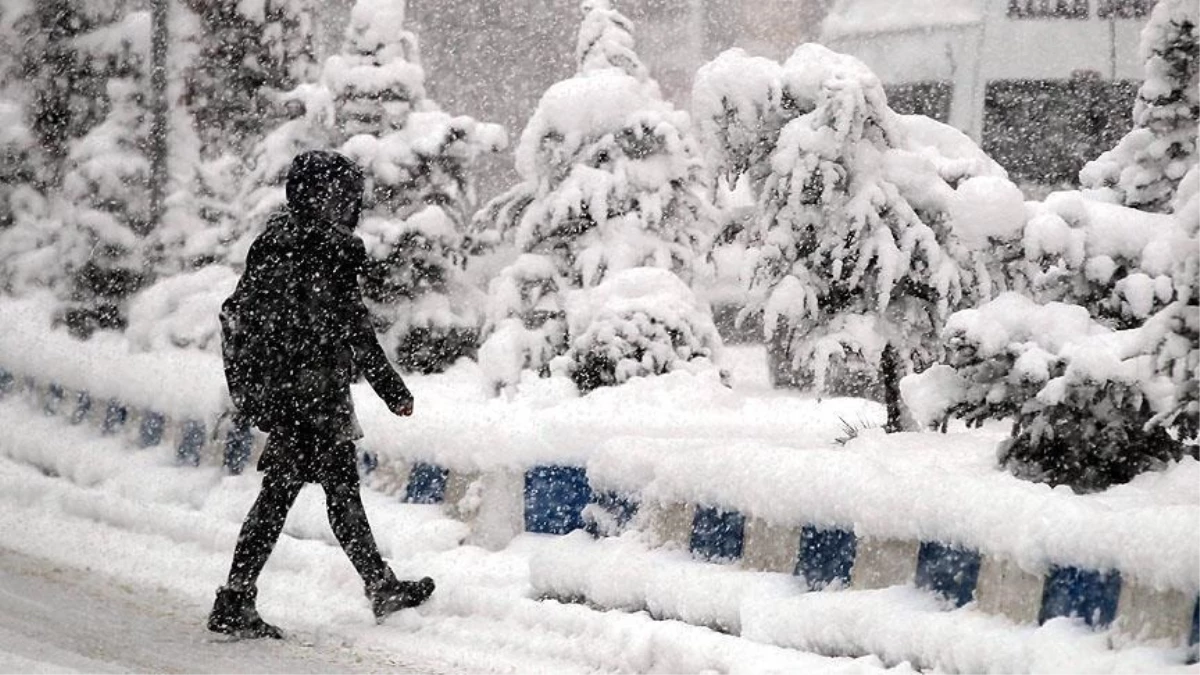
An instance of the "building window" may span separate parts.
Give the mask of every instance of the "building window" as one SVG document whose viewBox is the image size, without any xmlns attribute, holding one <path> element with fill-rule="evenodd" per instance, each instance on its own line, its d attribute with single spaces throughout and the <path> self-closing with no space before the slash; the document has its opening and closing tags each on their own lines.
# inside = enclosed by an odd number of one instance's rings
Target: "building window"
<svg viewBox="0 0 1200 675">
<path fill-rule="evenodd" d="M 1009 0 L 1007 13 L 1009 18 L 1022 19 L 1053 19 L 1057 18 L 1074 19 L 1087 19 L 1089 14 L 1089 0 Z M 1112 0 L 1117 3 L 1123 0 Z"/>
<path fill-rule="evenodd" d="M 1076 187 L 1078 173 L 1086 161 L 1113 147 L 1132 125 L 1131 114 L 1139 83 L 1132 81 L 1109 81 L 1093 76 L 1081 76 L 1067 80 L 1000 80 L 989 82 L 986 89 L 982 149 L 1008 170 L 1011 178 L 1021 184 L 1035 184 L 1058 189 Z"/>
<path fill-rule="evenodd" d="M 942 122 L 948 121 L 953 90 L 952 83 L 944 81 L 924 81 L 910 83 L 885 85 L 885 90 L 890 108 L 899 113 L 924 115 Z"/>
<path fill-rule="evenodd" d="M 1155 4 L 1155 0 L 1100 0 L 1098 12 L 1098 16 L 1103 19 L 1113 18 L 1122 19 L 1129 19 L 1142 18 L 1148 15 Z"/>
</svg>

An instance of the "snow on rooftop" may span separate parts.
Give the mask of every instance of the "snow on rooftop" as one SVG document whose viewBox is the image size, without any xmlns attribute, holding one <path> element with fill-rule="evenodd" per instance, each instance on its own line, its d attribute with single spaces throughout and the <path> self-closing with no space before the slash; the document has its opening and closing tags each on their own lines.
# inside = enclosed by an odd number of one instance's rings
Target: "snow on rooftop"
<svg viewBox="0 0 1200 675">
<path fill-rule="evenodd" d="M 838 0 L 822 24 L 821 35 L 823 39 L 834 39 L 844 37 L 962 25 L 982 22 L 982 9 L 979 0 Z"/>
</svg>

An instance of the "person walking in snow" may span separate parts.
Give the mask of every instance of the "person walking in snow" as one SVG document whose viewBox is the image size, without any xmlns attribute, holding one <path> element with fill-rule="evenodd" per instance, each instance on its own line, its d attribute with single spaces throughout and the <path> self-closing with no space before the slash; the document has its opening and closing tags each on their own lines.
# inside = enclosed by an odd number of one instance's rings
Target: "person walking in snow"
<svg viewBox="0 0 1200 675">
<path fill-rule="evenodd" d="M 287 207 L 269 218 L 265 231 L 252 243 L 238 287 L 221 307 L 222 344 L 227 382 L 239 417 L 270 435 L 258 466 L 263 473 L 261 491 L 242 525 L 226 584 L 219 589 L 208 622 L 208 630 L 240 637 L 283 637 L 281 630 L 261 619 L 256 608 L 256 581 L 281 533 L 288 512 L 305 483 L 319 483 L 325 491 L 329 521 L 336 538 L 362 578 L 376 618 L 423 603 L 435 589 L 432 578 L 401 582 L 381 557 L 361 501 L 355 442 L 361 435 L 348 386 L 360 372 L 396 416 L 411 416 L 414 397 L 389 363 L 371 327 L 357 280 L 367 256 L 364 244 L 352 233 L 362 212 L 363 172 L 348 158 L 330 151 L 309 151 L 295 157 L 286 180 Z"/>
</svg>

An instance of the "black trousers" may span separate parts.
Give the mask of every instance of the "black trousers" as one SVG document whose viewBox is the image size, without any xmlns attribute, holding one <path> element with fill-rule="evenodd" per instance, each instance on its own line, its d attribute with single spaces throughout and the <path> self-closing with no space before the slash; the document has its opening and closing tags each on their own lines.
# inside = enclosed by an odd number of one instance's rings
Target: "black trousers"
<svg viewBox="0 0 1200 675">
<path fill-rule="evenodd" d="M 235 549 L 227 584 L 231 588 L 246 589 L 254 586 L 281 533 L 288 513 L 309 476 L 290 470 L 283 463 L 266 469 L 259 495 L 244 521 Z M 320 471 L 315 477 L 325 492 L 328 519 L 336 538 L 368 589 L 382 581 L 389 571 L 379 552 L 362 503 L 357 471 Z M 335 456 L 355 456 L 354 445 L 350 442 L 326 445 L 311 437 L 280 436 L 269 439 L 276 442 L 276 451 L 280 453 L 282 444 L 305 443 L 307 453 L 324 451 Z"/>
</svg>

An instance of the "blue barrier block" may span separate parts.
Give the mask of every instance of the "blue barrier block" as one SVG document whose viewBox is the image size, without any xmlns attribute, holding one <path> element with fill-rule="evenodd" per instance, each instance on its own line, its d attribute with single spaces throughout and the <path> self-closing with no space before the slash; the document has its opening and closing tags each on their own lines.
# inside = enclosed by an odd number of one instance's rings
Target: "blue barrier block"
<svg viewBox="0 0 1200 675">
<path fill-rule="evenodd" d="M 404 501 L 408 503 L 419 504 L 438 504 L 444 502 L 446 486 L 449 470 L 430 464 L 418 462 L 413 465 L 410 474 Z"/>
<path fill-rule="evenodd" d="M 138 438 L 140 447 L 145 448 L 156 446 L 161 442 L 165 426 L 165 417 L 160 413 L 152 411 L 147 411 L 143 417 L 139 430 Z"/>
<path fill-rule="evenodd" d="M 176 452 L 177 461 L 182 465 L 196 466 L 200 465 L 200 455 L 206 439 L 206 431 L 205 426 L 202 422 L 194 420 L 186 420 L 182 426 L 180 442 Z"/>
<path fill-rule="evenodd" d="M 801 529 L 798 557 L 795 574 L 803 577 L 810 590 L 821 590 L 838 581 L 844 586 L 849 586 L 857 548 L 857 540 L 854 532 L 836 528 L 820 529 L 807 524 Z"/>
<path fill-rule="evenodd" d="M 1109 625 L 1115 616 L 1121 585 L 1120 573 L 1116 570 L 1106 573 L 1072 567 L 1053 566 L 1045 579 L 1041 608 L 1038 620 L 1039 625 L 1052 618 L 1076 616 L 1082 618 L 1090 627 L 1103 627 Z"/>
<path fill-rule="evenodd" d="M 623 530 L 638 511 L 639 505 L 634 497 L 613 491 L 592 492 L 590 504 L 605 512 L 609 517 L 610 523 L 615 524 L 617 532 Z M 608 536 L 614 533 L 610 527 L 602 527 L 593 519 L 587 518 L 585 527 L 586 531 L 595 537 Z"/>
<path fill-rule="evenodd" d="M 109 400 L 106 407 L 105 414 L 102 424 L 102 433 L 107 434 L 113 434 L 118 432 L 122 428 L 126 421 L 128 413 L 126 407 L 118 400 L 114 398 Z"/>
<path fill-rule="evenodd" d="M 15 385 L 15 378 L 11 372 L 3 368 L 0 368 L 0 399 L 12 391 Z"/>
<path fill-rule="evenodd" d="M 535 466 L 525 472 L 524 499 L 525 531 L 549 534 L 565 534 L 585 527 L 582 512 L 593 496 L 584 467 L 550 466 Z"/>
<path fill-rule="evenodd" d="M 716 507 L 707 507 L 697 505 L 694 517 L 689 550 L 705 559 L 716 562 L 725 562 L 740 559 L 742 555 L 745 518 L 743 514 L 736 511 L 726 511 Z"/>
<path fill-rule="evenodd" d="M 71 413 L 70 420 L 71 424 L 78 424 L 84 421 L 87 417 L 91 410 L 92 402 L 90 395 L 87 391 L 80 391 L 78 394 L 75 407 Z"/>
<path fill-rule="evenodd" d="M 50 383 L 47 388 L 47 394 L 45 402 L 43 406 L 43 413 L 48 416 L 53 416 L 57 415 L 62 402 L 65 397 L 65 392 L 63 387 L 56 383 Z"/>
<path fill-rule="evenodd" d="M 243 422 L 235 420 L 226 435 L 223 465 L 230 474 L 237 475 L 241 474 L 249 461 L 253 444 L 253 431 L 251 427 Z"/>
<path fill-rule="evenodd" d="M 962 607 L 973 599 L 977 584 L 981 561 L 981 557 L 978 551 L 948 546 L 935 542 L 922 542 L 919 549 L 915 579 L 917 586 L 931 590 L 954 602 L 956 607 Z"/>
</svg>

